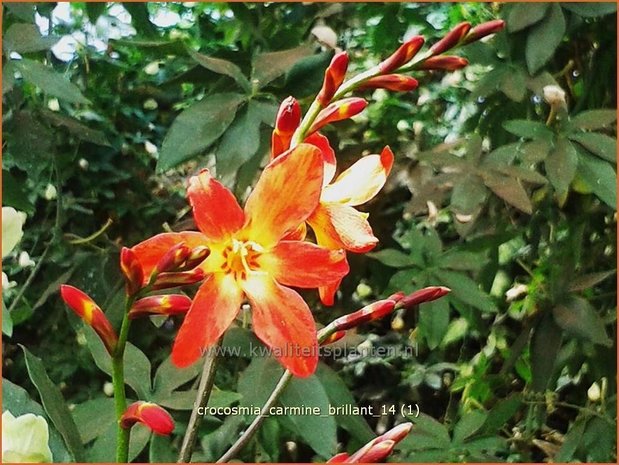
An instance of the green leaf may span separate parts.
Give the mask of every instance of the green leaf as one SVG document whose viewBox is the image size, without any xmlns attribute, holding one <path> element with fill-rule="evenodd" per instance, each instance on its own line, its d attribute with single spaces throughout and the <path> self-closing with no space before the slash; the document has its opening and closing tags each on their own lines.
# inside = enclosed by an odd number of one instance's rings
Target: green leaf
<svg viewBox="0 0 619 465">
<path fill-rule="evenodd" d="M 115 462 L 116 437 L 117 427 L 115 421 L 106 429 L 105 433 L 101 434 L 94 442 L 92 447 L 88 451 L 88 462 L 103 462 L 110 463 Z M 151 430 L 145 426 L 138 423 L 131 430 L 129 446 L 129 462 L 133 461 L 145 448 L 151 436 Z"/>
<path fill-rule="evenodd" d="M 10 314 L 3 300 L 2 305 L 2 333 L 10 338 L 12 336 L 13 328 L 13 322 Z"/>
<path fill-rule="evenodd" d="M 611 14 L 617 11 L 617 7 L 615 2 L 574 2 L 562 2 L 561 6 L 566 9 L 583 17 L 592 18 Z"/>
<path fill-rule="evenodd" d="M 98 18 L 105 12 L 106 8 L 106 2 L 87 2 L 85 5 L 88 18 L 92 24 L 96 24 Z"/>
<path fill-rule="evenodd" d="M 31 399 L 26 390 L 2 377 L 2 407 L 3 411 L 9 411 L 15 417 L 30 413 L 43 417 L 49 424 L 49 418 L 39 403 Z M 49 446 L 55 463 L 65 463 L 74 460 L 67 449 L 61 436 L 51 423 L 49 426 Z"/>
<path fill-rule="evenodd" d="M 218 177 L 226 177 L 237 173 L 240 167 L 255 155 L 259 148 L 260 142 L 260 126 L 262 118 L 256 106 L 250 101 L 243 114 L 238 115 L 221 139 L 216 151 L 217 171 Z"/>
<path fill-rule="evenodd" d="M 527 37 L 525 53 L 527 65 L 529 72 L 533 75 L 537 73 L 544 64 L 554 55 L 555 51 L 561 42 L 565 33 L 566 25 L 564 15 L 559 4 L 553 3 L 550 7 L 549 12 L 544 19 L 533 27 Z"/>
<path fill-rule="evenodd" d="M 447 331 L 449 324 L 449 306 L 448 299 L 443 298 L 435 301 L 426 303 L 421 306 L 419 313 L 419 330 L 426 340 L 429 349 L 432 350 L 439 346 L 443 339 Z"/>
<path fill-rule="evenodd" d="M 22 75 L 23 79 L 38 87 L 45 93 L 71 103 L 82 104 L 90 103 L 82 94 L 78 87 L 50 68 L 39 62 L 23 58 L 25 59 L 13 62 L 14 66 Z"/>
<path fill-rule="evenodd" d="M 89 400 L 75 406 L 71 413 L 80 433 L 82 443 L 85 444 L 95 439 L 105 433 L 109 426 L 116 423 L 116 417 L 113 398 L 98 398 Z"/>
<path fill-rule="evenodd" d="M 518 3 L 511 5 L 506 21 L 507 28 L 510 33 L 516 32 L 537 23 L 543 19 L 548 9 L 549 5 L 548 3 L 535 3 Z"/>
<path fill-rule="evenodd" d="M 139 398 L 148 400 L 151 389 L 151 368 L 150 361 L 143 352 L 131 343 L 127 343 L 124 356 L 125 374 L 125 383 L 134 389 Z M 103 372 L 111 375 L 112 371 L 112 367 L 111 358 L 101 340 L 90 327 L 84 326 L 87 343 L 96 364 Z"/>
<path fill-rule="evenodd" d="M 526 139 L 551 139 L 553 135 L 552 131 L 547 126 L 540 122 L 521 119 L 505 121 L 503 124 L 504 129 L 513 134 L 519 137 L 522 137 Z"/>
<path fill-rule="evenodd" d="M 514 67 L 504 74 L 499 88 L 508 98 L 516 102 L 521 102 L 526 95 L 527 88 L 526 87 L 526 77 L 527 77 L 522 69 L 518 67 Z"/>
<path fill-rule="evenodd" d="M 80 139 L 97 145 L 111 147 L 110 143 L 105 135 L 102 131 L 89 128 L 88 126 L 75 119 L 62 114 L 46 110 L 42 110 L 40 113 L 43 117 L 53 125 L 65 128 L 70 133 L 74 136 Z"/>
<path fill-rule="evenodd" d="M 570 122 L 573 126 L 583 130 L 593 130 L 606 128 L 611 126 L 617 119 L 617 110 L 613 109 L 597 109 L 593 110 L 584 111 L 571 118 Z"/>
<path fill-rule="evenodd" d="M 544 161 L 552 147 L 550 139 L 544 139 L 540 138 L 529 142 L 524 143 L 521 147 L 522 154 L 522 160 L 527 164 L 532 164 Z"/>
<path fill-rule="evenodd" d="M 521 393 L 515 393 L 506 398 L 499 400 L 488 413 L 487 419 L 483 426 L 483 431 L 489 434 L 493 434 L 509 422 L 520 409 L 523 405 Z"/>
<path fill-rule="evenodd" d="M 187 50 L 189 54 L 198 64 L 211 71 L 216 73 L 225 75 L 232 78 L 239 84 L 241 88 L 247 92 L 251 91 L 251 84 L 237 65 L 224 59 L 206 56 L 190 49 Z"/>
<path fill-rule="evenodd" d="M 323 386 L 315 375 L 308 378 L 293 378 L 288 386 L 283 392 L 280 399 L 281 404 L 286 407 L 319 407 L 321 415 L 310 414 L 306 415 L 288 415 L 296 427 L 303 441 L 307 443 L 315 452 L 325 458 L 329 458 L 335 454 L 337 445 L 336 426 L 335 417 L 328 415 L 329 399 Z"/>
<path fill-rule="evenodd" d="M 403 450 L 412 451 L 428 449 L 441 449 L 446 450 L 451 447 L 451 440 L 447 428 L 429 415 L 422 413 L 417 417 L 409 417 L 409 420 L 414 423 L 413 431 L 399 444 Z"/>
<path fill-rule="evenodd" d="M 436 277 L 444 284 L 452 290 L 452 295 L 456 297 L 463 302 L 468 304 L 485 312 L 497 312 L 496 307 L 488 295 L 481 291 L 477 283 L 464 274 L 445 270 L 440 270 L 435 273 Z"/>
<path fill-rule="evenodd" d="M 59 389 L 50 379 L 41 360 L 29 352 L 24 345 L 20 345 L 24 354 L 27 370 L 30 378 L 39 393 L 46 412 L 56 428 L 62 436 L 68 449 L 77 462 L 84 462 L 84 452 L 79 432 L 66 403 Z"/>
<path fill-rule="evenodd" d="M 599 157 L 616 164 L 617 146 L 617 140 L 609 136 L 602 134 L 589 132 L 587 133 L 575 133 L 568 136 L 570 139 L 578 143 L 591 152 Z"/>
<path fill-rule="evenodd" d="M 46 50 L 50 49 L 59 39 L 59 37 L 49 36 L 43 37 L 39 31 L 38 27 L 34 24 L 18 23 L 13 23 L 4 34 L 3 46 L 7 52 L 16 52 L 22 54 Z"/>
<path fill-rule="evenodd" d="M 517 208 L 523 212 L 531 215 L 533 211 L 533 207 L 529 198 L 526 192 L 520 183 L 518 179 L 501 175 L 492 175 L 492 172 L 488 172 L 483 176 L 485 185 L 492 190 L 494 194 L 501 198 L 511 205 Z"/>
<path fill-rule="evenodd" d="M 276 385 L 283 372 L 283 368 L 275 359 L 268 357 L 255 357 L 244 371 L 240 374 L 238 385 L 238 391 L 243 397 L 241 401 L 241 406 L 263 406 Z"/>
<path fill-rule="evenodd" d="M 162 172 L 174 167 L 211 146 L 226 130 L 234 119 L 238 107 L 245 99 L 244 95 L 231 93 L 222 93 L 209 96 L 180 113 L 172 124 L 163 142 L 157 165 L 157 171 Z"/>
<path fill-rule="evenodd" d="M 559 350 L 561 346 L 562 332 L 550 314 L 545 314 L 535 328 L 533 334 L 531 341 L 531 352 L 530 356 L 532 372 L 532 381 L 531 386 L 533 391 L 542 392 L 549 388 L 548 384 L 554 373 L 555 364 Z"/>
<path fill-rule="evenodd" d="M 484 185 L 481 178 L 477 176 L 468 175 L 461 178 L 454 186 L 451 196 L 451 208 L 457 213 L 468 215 L 475 213 L 478 208 L 486 201 L 488 194 L 487 190 Z"/>
<path fill-rule="evenodd" d="M 583 291 L 587 289 L 591 288 L 613 275 L 616 274 L 616 270 L 609 270 L 609 271 L 589 273 L 575 278 L 570 282 L 568 290 L 571 292 L 576 292 Z"/>
<path fill-rule="evenodd" d="M 356 401 L 345 383 L 336 372 L 324 363 L 319 363 L 316 375 L 320 381 L 328 397 L 330 405 L 335 407 L 342 406 L 352 406 L 356 405 Z M 374 437 L 374 433 L 361 415 L 353 415 L 337 414 L 333 416 L 338 424 L 361 443 L 367 443 Z"/>
<path fill-rule="evenodd" d="M 2 202 L 3 206 L 10 206 L 16 209 L 30 214 L 34 213 L 34 206 L 31 202 L 28 197 L 29 192 L 26 191 L 25 179 L 21 179 L 19 180 L 7 170 L 2 170 Z"/>
<path fill-rule="evenodd" d="M 387 266 L 394 268 L 404 268 L 408 267 L 412 265 L 411 258 L 407 255 L 399 250 L 393 249 L 384 249 L 377 252 L 369 253 L 368 252 L 368 256 L 377 260 Z"/>
<path fill-rule="evenodd" d="M 484 266 L 487 260 L 482 254 L 473 252 L 457 250 L 451 250 L 448 251 L 440 257 L 437 263 L 441 268 L 446 268 L 459 271 L 473 270 L 474 271 L 478 270 Z"/>
<path fill-rule="evenodd" d="M 578 164 L 578 158 L 577 153 L 574 147 L 570 142 L 563 138 L 558 138 L 555 143 L 554 147 L 550 152 L 545 161 L 546 174 L 549 180 L 557 192 L 559 197 L 563 197 L 567 194 L 570 184 L 575 176 Z"/>
<path fill-rule="evenodd" d="M 589 419 L 588 417 L 580 416 L 569 428 L 567 433 L 564 437 L 563 444 L 554 458 L 555 463 L 568 462 L 573 460 L 575 452 L 581 444 L 586 425 Z"/>
<path fill-rule="evenodd" d="M 314 46 L 305 44 L 292 49 L 274 52 L 263 53 L 256 56 L 253 61 L 252 81 L 257 81 L 257 85 L 261 88 L 265 86 L 275 79 L 291 69 L 293 65 L 299 61 L 300 59 L 312 54 L 314 50 Z"/>
<path fill-rule="evenodd" d="M 177 455 L 170 436 L 164 436 L 153 434 L 151 440 L 149 450 L 149 463 L 174 463 L 177 459 Z"/>
<path fill-rule="evenodd" d="M 479 431 L 486 421 L 488 416 L 485 412 L 477 410 L 478 411 L 471 411 L 464 415 L 456 425 L 453 434 L 453 442 L 456 444 L 462 444 L 466 439 L 470 437 L 478 431 Z"/>
<path fill-rule="evenodd" d="M 154 25 L 150 21 L 150 17 L 147 3 L 137 2 L 122 2 L 122 6 L 128 11 L 131 16 L 131 23 L 136 29 L 139 34 L 151 37 L 158 37 L 158 32 Z"/>
<path fill-rule="evenodd" d="M 617 208 L 616 172 L 611 164 L 585 153 L 580 152 L 579 156 L 578 173 L 583 181 L 588 185 L 592 192 L 613 209 Z"/>
<path fill-rule="evenodd" d="M 171 356 L 168 356 L 159 366 L 154 377 L 153 390 L 155 394 L 170 394 L 175 390 L 183 385 L 196 378 L 202 369 L 202 362 L 201 360 L 185 368 L 179 368 L 174 365 L 171 360 Z"/>
<path fill-rule="evenodd" d="M 553 309 L 553 315 L 556 322 L 559 326 L 571 334 L 591 341 L 591 342 L 609 347 L 612 345 L 612 341 L 608 336 L 603 322 L 595 310 L 588 301 L 580 297 L 575 296 L 571 296 L 563 302 L 556 305 Z"/>
<path fill-rule="evenodd" d="M 322 84 L 324 73 L 334 55 L 334 51 L 328 49 L 328 51 L 302 58 L 292 66 L 290 70 L 286 73 L 284 87 L 289 94 L 301 98 L 318 93 Z"/>
</svg>

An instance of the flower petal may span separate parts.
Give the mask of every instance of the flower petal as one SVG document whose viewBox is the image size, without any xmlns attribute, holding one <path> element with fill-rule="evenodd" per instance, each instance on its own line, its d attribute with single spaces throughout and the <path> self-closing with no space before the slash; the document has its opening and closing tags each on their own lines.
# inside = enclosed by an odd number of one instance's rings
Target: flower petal
<svg viewBox="0 0 619 465">
<path fill-rule="evenodd" d="M 202 246 L 206 243 L 207 239 L 202 233 L 190 231 L 175 233 L 163 233 L 152 237 L 138 244 L 131 248 L 137 257 L 142 267 L 144 280 L 148 280 L 154 268 L 162 257 L 173 247 L 182 242 L 191 248 Z"/>
<path fill-rule="evenodd" d="M 123 414 L 120 420 L 121 427 L 126 428 L 131 428 L 135 423 L 140 422 L 152 430 L 155 434 L 162 435 L 168 435 L 172 433 L 175 425 L 173 419 L 167 411 L 158 405 L 150 402 L 138 401 L 128 406 L 126 410 Z"/>
<path fill-rule="evenodd" d="M 196 176 L 192 176 L 189 181 L 189 185 L 187 193 L 189 201 L 193 209 L 194 218 L 198 227 L 210 241 L 219 242 L 227 238 L 241 228 L 244 222 L 244 214 L 232 192 L 213 178 L 209 171 L 205 169 Z"/>
<path fill-rule="evenodd" d="M 172 360 L 177 367 L 185 367 L 190 365 L 203 355 L 205 349 L 214 344 L 230 325 L 239 311 L 243 296 L 242 291 L 231 274 L 215 273 L 208 278 L 200 287 L 177 335 L 172 351 Z"/>
<path fill-rule="evenodd" d="M 337 202 L 352 206 L 356 206 L 364 203 L 370 200 L 378 193 L 385 183 L 387 177 L 392 167 L 394 159 L 394 155 L 388 146 L 385 147 L 380 155 L 370 155 L 363 157 L 345 171 L 339 175 L 333 183 L 325 187 L 321 197 L 321 201 L 326 202 Z"/>
<path fill-rule="evenodd" d="M 250 274 L 247 280 L 243 281 L 243 287 L 250 301 L 252 308 L 254 332 L 265 344 L 273 350 L 273 355 L 288 369 L 296 376 L 305 377 L 312 375 L 315 371 L 318 361 L 318 349 L 316 329 L 312 315 L 305 301 L 294 291 L 280 285 L 269 276 L 262 274 Z"/>
<path fill-rule="evenodd" d="M 328 284 L 319 288 L 319 295 L 322 303 L 327 306 L 332 306 L 335 300 L 335 296 L 339 287 L 341 283 L 341 279 L 336 281 Z"/>
<path fill-rule="evenodd" d="M 344 250 L 330 250 L 308 242 L 292 241 L 280 241 L 269 253 L 265 253 L 260 259 L 260 266 L 267 271 L 275 280 L 284 285 L 302 288 L 316 288 L 336 280 L 340 280 L 350 271 Z"/>
<path fill-rule="evenodd" d="M 318 132 L 316 132 L 305 139 L 304 142 L 318 147 L 322 153 L 324 165 L 324 175 L 323 186 L 325 186 L 331 182 L 336 172 L 336 158 L 335 153 L 329 142 L 328 138 Z"/>
<path fill-rule="evenodd" d="M 336 203 L 321 203 L 307 220 L 315 232 L 318 245 L 331 249 L 343 249 L 358 253 L 364 253 L 372 249 L 378 243 L 378 239 L 373 235 L 372 230 L 367 220 L 367 214 L 358 211 L 352 207 Z"/>
<path fill-rule="evenodd" d="M 264 246 L 274 245 L 281 237 L 295 229 L 307 218 L 316 207 L 322 187 L 323 173 L 323 165 L 321 153 L 316 147 L 308 144 L 302 144 L 274 159 L 264 170 L 248 199 L 245 207 L 246 217 L 246 230 L 247 238 L 255 241 Z"/>
</svg>

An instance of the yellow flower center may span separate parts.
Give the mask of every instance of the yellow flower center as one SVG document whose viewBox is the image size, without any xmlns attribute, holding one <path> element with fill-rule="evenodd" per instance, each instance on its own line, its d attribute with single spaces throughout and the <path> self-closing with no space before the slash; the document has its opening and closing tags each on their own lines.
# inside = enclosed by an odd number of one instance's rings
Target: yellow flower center
<svg viewBox="0 0 619 465">
<path fill-rule="evenodd" d="M 225 247 L 222 253 L 224 260 L 222 267 L 223 271 L 227 273 L 233 273 L 236 279 L 245 279 L 250 272 L 256 271 L 260 268 L 258 260 L 264 250 L 260 244 L 252 241 L 240 241 L 234 238 L 231 243 Z"/>
</svg>

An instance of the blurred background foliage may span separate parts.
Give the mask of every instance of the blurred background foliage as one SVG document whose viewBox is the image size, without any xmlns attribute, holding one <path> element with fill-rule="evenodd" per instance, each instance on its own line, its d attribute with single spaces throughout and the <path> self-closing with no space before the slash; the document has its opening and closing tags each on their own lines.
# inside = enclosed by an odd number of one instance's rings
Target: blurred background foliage
<svg viewBox="0 0 619 465">
<path fill-rule="evenodd" d="M 385 190 L 366 208 L 380 244 L 372 254 L 350 257 L 351 269 L 334 308 L 321 309 L 313 292 L 306 294 L 320 323 L 398 290 L 409 292 L 425 285 L 447 285 L 454 291 L 447 298 L 364 328 L 347 338 L 348 354 L 325 358 L 316 377 L 294 383 L 282 403 L 372 405 L 379 416 L 271 417 L 241 458 L 246 461 L 323 461 L 339 450 L 354 450 L 376 432 L 382 432 L 420 408 L 416 426 L 392 460 L 410 461 L 616 461 L 616 9 L 613 3 L 387 3 L 164 3 L 3 3 L 3 7 L 3 204 L 28 214 L 18 249 L 3 260 L 3 382 L 4 408 L 42 412 L 39 400 L 51 422 L 54 459 L 113 460 L 114 418 L 107 377 L 92 361 L 105 369 L 97 339 L 63 307 L 56 291 L 66 281 L 86 290 L 118 324 L 123 284 L 118 269 L 118 250 L 166 229 L 181 230 L 194 227 L 184 196 L 186 176 L 206 165 L 243 199 L 265 162 L 277 104 L 290 94 L 307 106 L 322 83 L 322 74 L 337 46 L 350 52 L 352 72 L 377 63 L 397 47 L 402 38 L 422 33 L 430 45 L 457 23 L 505 18 L 508 28 L 491 39 L 462 49 L 471 66 L 453 73 L 418 73 L 420 90 L 406 94 L 374 91 L 364 115 L 326 130 L 344 168 L 361 155 L 391 145 L 397 161 Z M 167 359 L 179 321 L 136 321 L 129 351 L 131 398 L 151 399 L 171 409 L 179 426 L 171 438 L 152 437 L 145 429 L 133 428 L 131 456 L 139 460 L 174 461 L 194 397 L 199 366 L 180 372 Z M 225 344 L 242 349 L 241 355 L 221 362 L 212 405 L 260 404 L 276 378 L 277 365 L 244 352 L 253 336 L 241 326 L 228 332 Z M 195 460 L 216 460 L 248 421 L 242 417 L 205 417 Z M 364 356 L 371 347 L 392 347 L 388 357 Z M 64 397 L 69 408 L 54 406 Z"/>
</svg>

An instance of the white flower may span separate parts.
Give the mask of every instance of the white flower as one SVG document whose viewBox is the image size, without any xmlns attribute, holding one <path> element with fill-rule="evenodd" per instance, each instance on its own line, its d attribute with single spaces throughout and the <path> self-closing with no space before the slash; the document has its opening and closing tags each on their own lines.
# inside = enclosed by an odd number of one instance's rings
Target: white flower
<svg viewBox="0 0 619 465">
<path fill-rule="evenodd" d="M 156 100 L 152 98 L 148 98 L 143 104 L 143 108 L 147 110 L 154 110 L 158 108 L 158 104 Z"/>
<path fill-rule="evenodd" d="M 149 75 L 154 75 L 158 74 L 159 70 L 159 61 L 155 61 L 150 63 L 144 67 L 144 72 Z"/>
<path fill-rule="evenodd" d="M 79 167 L 83 170 L 87 170 L 89 167 L 89 163 L 87 159 L 81 158 L 78 162 Z"/>
<path fill-rule="evenodd" d="M 8 255 L 19 242 L 23 235 L 23 225 L 26 220 L 26 214 L 18 211 L 11 207 L 2 207 L 2 256 L 3 258 Z"/>
<path fill-rule="evenodd" d="M 53 462 L 52 454 L 48 444 L 49 440 L 49 432 L 47 422 L 43 417 L 32 414 L 28 414 L 22 415 L 16 418 L 7 410 L 2 415 L 2 462 L 21 463 L 34 463 Z"/>
<path fill-rule="evenodd" d="M 6 291 L 16 286 L 18 284 L 14 281 L 9 281 L 9 279 L 5 272 L 2 272 L 2 291 Z"/>
<path fill-rule="evenodd" d="M 48 109 L 54 112 L 58 112 L 60 109 L 60 107 L 58 99 L 54 98 L 52 98 L 47 102 Z"/>
<path fill-rule="evenodd" d="M 520 283 L 515 285 L 504 293 L 507 301 L 508 302 L 515 300 L 524 295 L 528 293 L 528 286 Z"/>
<path fill-rule="evenodd" d="M 114 393 L 114 388 L 113 383 L 109 382 L 105 382 L 103 386 L 103 391 L 106 396 L 111 397 Z"/>
<path fill-rule="evenodd" d="M 566 94 L 564 90 L 560 87 L 555 85 L 548 85 L 543 88 L 543 95 L 546 102 L 553 107 L 557 106 L 562 107 L 566 107 Z"/>
<path fill-rule="evenodd" d="M 146 152 L 151 155 L 156 155 L 158 152 L 157 146 L 151 142 L 149 141 L 145 141 L 144 143 L 144 147 Z"/>
<path fill-rule="evenodd" d="M 44 193 L 44 198 L 49 201 L 53 200 L 57 198 L 57 191 L 54 185 L 50 183 L 47 186 Z"/>
<path fill-rule="evenodd" d="M 19 265 L 23 268 L 35 266 L 35 262 L 31 259 L 27 251 L 22 251 L 19 256 L 18 261 Z"/>
</svg>

